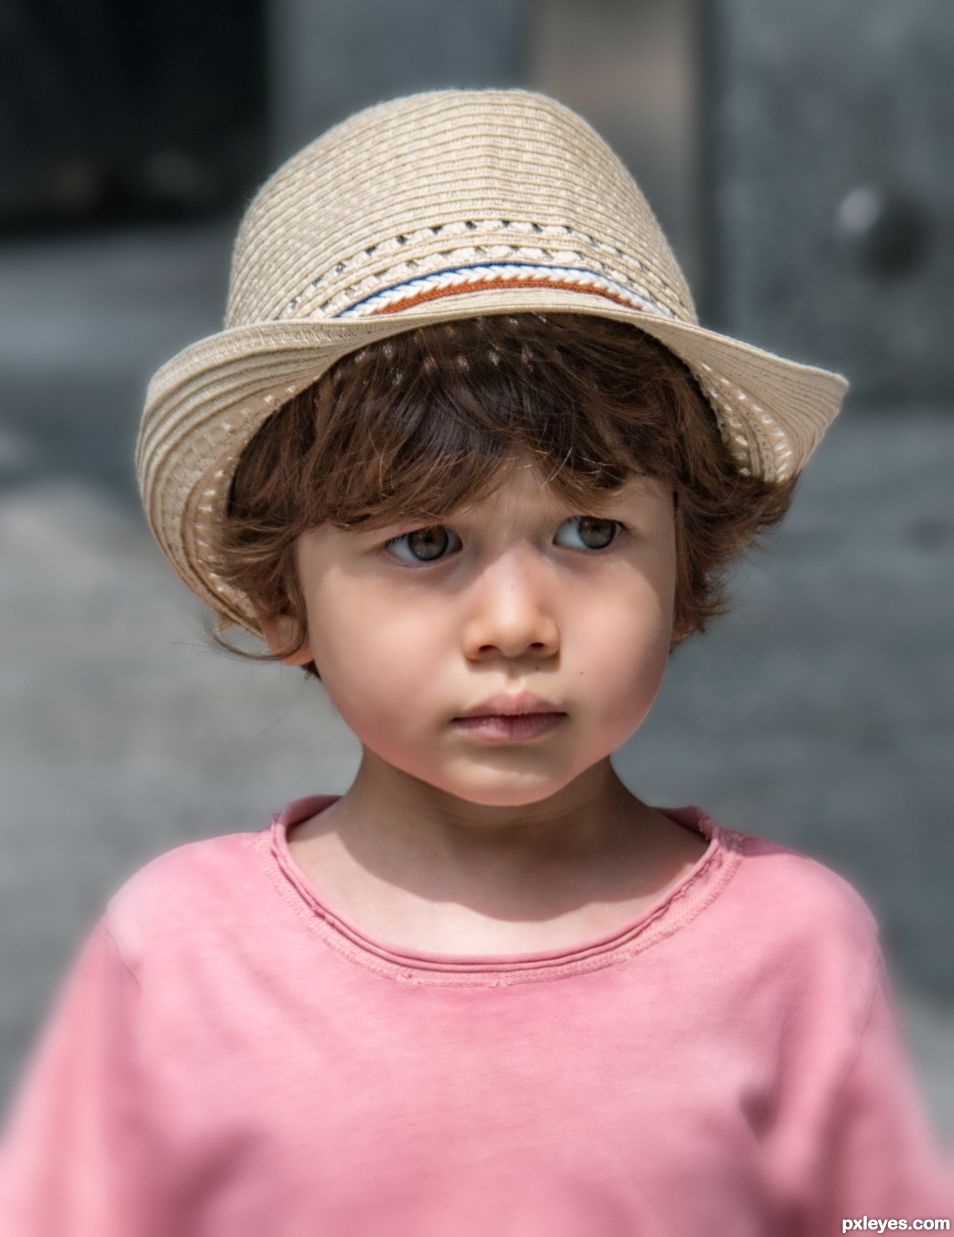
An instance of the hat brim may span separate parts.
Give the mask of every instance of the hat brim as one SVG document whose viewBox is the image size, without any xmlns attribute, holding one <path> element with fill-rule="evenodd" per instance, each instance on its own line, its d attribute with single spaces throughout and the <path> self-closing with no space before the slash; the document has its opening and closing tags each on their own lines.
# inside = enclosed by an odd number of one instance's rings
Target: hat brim
<svg viewBox="0 0 954 1237">
<path fill-rule="evenodd" d="M 185 584 L 217 611 L 259 638 L 263 636 L 246 597 L 217 578 L 205 562 L 209 530 L 223 515 L 231 478 L 242 450 L 269 415 L 327 371 L 337 360 L 365 345 L 431 323 L 475 316 L 534 312 L 590 314 L 627 323 L 659 340 L 690 368 L 705 395 L 742 471 L 774 481 L 799 472 L 839 410 L 849 382 L 839 373 L 795 362 L 703 327 L 612 303 L 600 295 L 560 288 L 521 288 L 459 293 L 398 314 L 336 320 L 278 321 L 232 327 L 193 343 L 166 362 L 149 382 L 134 458 L 149 529 Z"/>
</svg>

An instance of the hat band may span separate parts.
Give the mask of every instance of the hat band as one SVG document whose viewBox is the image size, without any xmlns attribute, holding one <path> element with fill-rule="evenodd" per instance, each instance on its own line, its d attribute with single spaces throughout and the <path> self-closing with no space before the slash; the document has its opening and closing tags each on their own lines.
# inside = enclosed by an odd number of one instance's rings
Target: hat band
<svg viewBox="0 0 954 1237">
<path fill-rule="evenodd" d="M 336 319 L 360 318 L 400 312 L 443 297 L 483 290 L 526 287 L 558 288 L 588 295 L 596 294 L 622 305 L 672 319 L 675 315 L 643 292 L 637 292 L 584 268 L 555 267 L 521 263 L 510 263 L 450 268 L 394 285 L 371 295 L 332 315 Z"/>
</svg>

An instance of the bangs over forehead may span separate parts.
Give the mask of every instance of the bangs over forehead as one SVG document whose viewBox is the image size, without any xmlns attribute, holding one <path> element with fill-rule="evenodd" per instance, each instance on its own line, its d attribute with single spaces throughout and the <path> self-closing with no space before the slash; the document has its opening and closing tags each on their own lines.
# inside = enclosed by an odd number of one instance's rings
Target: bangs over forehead
<svg viewBox="0 0 954 1237">
<path fill-rule="evenodd" d="M 267 421 L 245 451 L 232 487 L 230 515 L 252 519 L 266 474 L 275 472 L 275 450 L 281 451 L 288 481 L 285 518 L 300 531 L 327 521 L 341 527 L 378 527 L 407 517 L 439 519 L 490 494 L 515 467 L 531 463 L 544 485 L 567 503 L 598 502 L 638 473 L 673 480 L 683 468 L 686 401 L 707 407 L 689 371 L 658 342 L 624 324 L 589 316 L 525 314 L 472 318 L 415 329 L 351 353 Z M 266 498 L 272 514 L 277 494 Z M 708 436 L 719 441 L 713 421 Z"/>
</svg>

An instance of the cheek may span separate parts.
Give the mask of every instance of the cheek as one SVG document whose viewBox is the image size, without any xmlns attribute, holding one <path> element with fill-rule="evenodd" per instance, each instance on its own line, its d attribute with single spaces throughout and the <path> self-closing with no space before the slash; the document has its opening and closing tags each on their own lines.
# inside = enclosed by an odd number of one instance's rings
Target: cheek
<svg viewBox="0 0 954 1237">
<path fill-rule="evenodd" d="M 327 596 L 322 610 L 316 597 L 315 617 L 311 624 L 312 649 L 327 692 L 344 720 L 361 737 L 370 730 L 385 729 L 399 719 L 406 727 L 412 720 L 409 704 L 427 694 L 427 685 L 438 673 L 440 640 L 436 635 L 434 623 L 421 613 L 383 608 L 379 600 L 372 603 L 361 590 L 342 587 L 334 590 L 334 600 Z"/>
<path fill-rule="evenodd" d="M 592 604 L 587 607 L 581 628 L 574 629 L 576 648 L 575 684 L 583 688 L 587 700 L 608 724 L 625 729 L 643 720 L 659 689 L 668 664 L 672 622 L 672 599 L 668 590 L 655 587 L 650 581 L 644 580 L 614 596 L 611 604 Z"/>
</svg>

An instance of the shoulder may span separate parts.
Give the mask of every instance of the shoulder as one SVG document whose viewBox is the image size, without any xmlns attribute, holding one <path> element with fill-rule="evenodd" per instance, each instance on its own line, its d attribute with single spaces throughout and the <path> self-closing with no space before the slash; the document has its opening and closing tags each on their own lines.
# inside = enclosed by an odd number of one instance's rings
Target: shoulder
<svg viewBox="0 0 954 1237">
<path fill-rule="evenodd" d="M 723 828 L 725 845 L 738 853 L 738 864 L 728 891 L 726 908 L 734 917 L 739 940 L 760 933 L 765 943 L 796 952 L 842 954 L 847 958 L 875 960 L 880 948 L 878 922 L 867 900 L 851 880 L 820 861 L 791 847 L 749 833 Z"/>
<path fill-rule="evenodd" d="M 108 899 L 104 915 L 105 926 L 123 958 L 134 970 L 147 944 L 161 934 L 165 939 L 186 936 L 211 923 L 227 930 L 230 923 L 244 914 L 259 898 L 257 875 L 260 867 L 255 853 L 263 845 L 264 831 L 246 831 L 214 836 L 185 843 L 156 856 L 131 874 Z"/>
<path fill-rule="evenodd" d="M 864 896 L 850 880 L 822 862 L 785 845 L 754 835 L 724 828 L 727 849 L 734 850 L 738 863 L 718 902 L 718 912 L 708 926 L 717 935 L 718 973 L 729 990 L 743 992 L 748 1015 L 755 1018 L 760 1007 L 771 1024 L 782 1026 L 787 1036 L 819 1037 L 819 1042 L 831 1042 L 845 1051 L 856 1040 L 877 986 L 882 957 L 878 921 Z"/>
</svg>

